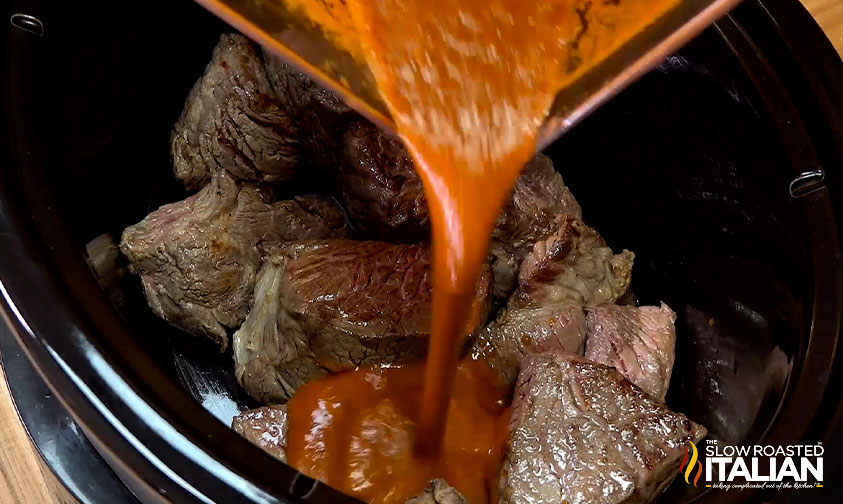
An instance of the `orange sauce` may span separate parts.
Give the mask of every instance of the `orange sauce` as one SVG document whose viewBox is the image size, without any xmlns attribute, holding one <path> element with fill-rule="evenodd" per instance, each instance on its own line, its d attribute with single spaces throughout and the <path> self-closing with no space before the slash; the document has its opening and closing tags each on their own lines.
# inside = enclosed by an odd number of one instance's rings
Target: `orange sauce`
<svg viewBox="0 0 843 504">
<path fill-rule="evenodd" d="M 465 495 L 469 502 L 490 502 L 493 496 L 506 435 L 508 390 L 496 384 L 492 370 L 483 362 L 464 360 L 455 373 L 455 392 L 450 398 L 451 405 L 446 423 L 444 448 L 437 457 L 416 458 L 412 457 L 423 375 L 421 364 L 389 369 L 370 369 L 335 375 L 308 383 L 298 390 L 288 404 L 289 422 L 286 451 L 289 463 L 311 477 L 317 478 L 348 494 L 371 503 L 401 503 L 415 495 L 432 479 L 442 477 Z"/>
<path fill-rule="evenodd" d="M 600 61 L 679 0 L 455 0 L 440 2 L 425 0 L 287 0 L 301 8 L 331 36 L 370 67 L 399 132 L 413 156 L 424 186 L 431 214 L 434 280 L 431 338 L 426 366 L 332 377 L 303 387 L 290 402 L 290 441 L 297 451 L 289 458 L 295 466 L 354 495 L 377 502 L 400 502 L 421 489 L 430 477 L 441 476 L 465 492 L 469 502 L 485 502 L 476 486 L 457 470 L 455 460 L 483 452 L 496 453 L 497 447 L 476 444 L 494 439 L 479 432 L 490 431 L 494 419 L 470 420 L 464 432 L 459 421 L 478 399 L 466 396 L 466 390 L 483 393 L 474 386 L 464 390 L 454 382 L 467 379 L 456 366 L 461 332 L 465 326 L 477 276 L 486 257 L 492 228 L 519 172 L 534 154 L 536 137 L 558 90 Z M 365 441 L 366 450 L 351 454 L 371 424 L 385 437 Z M 331 423 L 319 426 L 307 419 L 325 414 L 324 408 L 331 409 Z M 395 386 L 372 387 L 374 376 Z M 320 440 L 298 445 L 298 435 Z M 369 463 L 353 458 L 365 452 Z M 367 483 L 354 479 L 362 474 L 370 479 Z M 480 467 L 461 459 L 469 467 Z"/>
</svg>

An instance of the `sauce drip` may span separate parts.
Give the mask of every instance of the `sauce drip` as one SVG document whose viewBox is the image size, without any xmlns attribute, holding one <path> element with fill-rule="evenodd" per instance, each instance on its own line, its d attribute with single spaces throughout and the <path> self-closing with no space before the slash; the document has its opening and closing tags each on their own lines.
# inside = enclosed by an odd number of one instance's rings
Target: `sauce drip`
<svg viewBox="0 0 843 504">
<path fill-rule="evenodd" d="M 361 370 L 335 375 L 308 383 L 298 390 L 288 404 L 289 426 L 286 451 L 289 463 L 311 477 L 317 478 L 344 492 L 367 502 L 378 503 L 403 502 L 415 495 L 432 479 L 440 477 L 462 492 L 469 502 L 488 502 L 493 495 L 507 430 L 508 412 L 506 405 L 509 390 L 496 385 L 492 370 L 483 362 L 464 360 L 455 373 L 455 392 L 450 399 L 451 405 L 446 423 L 444 448 L 438 457 L 418 458 L 411 457 L 416 431 L 416 419 L 419 412 L 419 394 L 423 379 L 423 365 L 412 365 L 401 368 Z"/>
<path fill-rule="evenodd" d="M 467 318 L 477 276 L 486 257 L 492 228 L 519 172 L 534 154 L 536 137 L 557 92 L 679 1 L 675 0 L 452 0 L 444 3 L 427 0 L 287 0 L 300 8 L 351 54 L 367 62 L 400 134 L 413 156 L 423 183 L 431 215 L 434 283 L 431 336 L 426 368 L 412 366 L 403 370 L 369 371 L 331 378 L 303 387 L 290 402 L 290 442 L 298 436 L 316 435 L 298 422 L 323 429 L 306 419 L 324 414 L 330 403 L 340 417 L 318 433 L 319 443 L 305 443 L 290 461 L 301 470 L 356 495 L 378 502 L 398 502 L 425 486 L 409 468 L 420 466 L 426 477 L 462 478 L 449 472 L 453 453 L 464 453 L 462 438 L 450 436 L 453 418 L 461 417 L 472 402 L 453 381 L 463 379 L 457 369 L 458 343 Z M 385 439 L 371 441 L 369 469 L 370 485 L 351 481 L 359 471 L 343 466 L 319 466 L 318 453 L 342 453 L 338 460 L 348 460 L 368 421 L 376 423 Z M 365 411 L 352 405 L 360 400 L 358 388 L 377 378 L 417 384 L 415 375 L 422 375 L 420 387 L 371 387 Z M 484 502 L 467 482 L 462 489 L 470 502 Z M 415 455 L 410 449 L 408 433 L 415 433 Z M 393 487 L 400 488 L 395 495 L 384 491 Z M 381 485 L 386 489 L 360 490 Z M 402 489 L 415 486 L 408 496 Z"/>
<path fill-rule="evenodd" d="M 552 75 L 563 51 L 557 41 L 568 38 L 564 24 L 558 24 L 563 4 L 513 0 L 453 2 L 450 7 L 432 8 L 429 2 L 417 0 L 353 1 L 347 2 L 364 54 L 401 135 L 413 156 L 423 182 L 431 216 L 434 278 L 433 321 L 415 448 L 422 454 L 435 454 L 440 448 L 452 388 L 459 330 L 463 325 L 468 301 L 488 248 L 492 228 L 518 173 L 534 153 L 534 138 L 556 92 Z"/>
</svg>

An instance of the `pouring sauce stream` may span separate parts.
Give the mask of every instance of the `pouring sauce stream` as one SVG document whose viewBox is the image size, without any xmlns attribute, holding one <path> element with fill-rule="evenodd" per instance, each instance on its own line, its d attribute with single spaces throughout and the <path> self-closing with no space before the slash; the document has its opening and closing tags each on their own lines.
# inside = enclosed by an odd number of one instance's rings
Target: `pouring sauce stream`
<svg viewBox="0 0 843 504">
<path fill-rule="evenodd" d="M 329 33 L 367 63 L 421 176 L 431 215 L 434 283 L 432 330 L 418 410 L 407 428 L 414 433 L 415 449 L 381 463 L 403 465 L 408 459 L 435 472 L 441 461 L 460 447 L 460 436 L 448 437 L 454 379 L 457 374 L 458 348 L 479 272 L 486 257 L 492 229 L 520 171 L 534 154 L 537 135 L 558 90 L 599 61 L 672 6 L 679 0 L 453 0 L 445 3 L 426 0 L 349 0 L 328 3 L 323 0 L 288 0 L 303 9 Z M 356 493 L 337 476 L 321 471 L 305 445 L 296 446 L 296 436 L 307 436 L 320 392 L 339 402 L 360 400 L 361 387 L 342 386 L 309 384 L 301 399 L 296 395 L 290 403 L 290 461 L 302 470 L 354 494 L 379 502 L 401 502 L 411 495 Z M 370 390 L 383 405 L 403 399 L 390 387 Z M 340 433 L 351 428 L 346 420 L 333 436 L 319 441 L 348 445 L 354 436 Z M 477 500 L 478 491 L 450 482 Z M 331 379 L 360 382 L 361 376 Z M 500 447 L 489 446 L 488 453 L 494 455 Z M 460 428 L 471 431 L 470 419 Z"/>
</svg>

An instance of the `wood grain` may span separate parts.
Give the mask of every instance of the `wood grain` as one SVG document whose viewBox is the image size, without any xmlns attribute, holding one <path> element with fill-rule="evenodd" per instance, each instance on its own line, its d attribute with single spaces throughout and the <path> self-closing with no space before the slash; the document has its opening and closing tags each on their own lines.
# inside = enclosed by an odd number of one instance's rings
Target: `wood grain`
<svg viewBox="0 0 843 504">
<path fill-rule="evenodd" d="M 45 466 L 30 442 L 11 401 L 5 381 L 0 379 L 0 504 L 75 504 L 75 500 L 62 486 Z M 802 0 L 827 34 L 839 53 L 843 54 L 843 0 Z"/>
<path fill-rule="evenodd" d="M 803 0 L 803 4 L 806 6 L 830 39 L 839 53 L 843 55 L 843 0 Z"/>
<path fill-rule="evenodd" d="M 7 504 L 73 504 L 77 502 L 57 480 L 50 470 L 44 464 L 31 443 L 12 403 L 5 379 L 0 379 L 0 503 Z M 0 323 L 4 323 L 1 318 Z"/>
</svg>

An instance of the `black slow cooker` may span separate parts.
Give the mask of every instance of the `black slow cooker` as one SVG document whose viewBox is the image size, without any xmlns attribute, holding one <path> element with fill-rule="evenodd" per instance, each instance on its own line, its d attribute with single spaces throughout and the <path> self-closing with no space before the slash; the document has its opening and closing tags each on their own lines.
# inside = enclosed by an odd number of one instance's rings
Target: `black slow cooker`
<svg viewBox="0 0 843 504">
<path fill-rule="evenodd" d="M 843 283 L 840 245 L 843 162 L 843 62 L 797 0 L 749 0 L 547 149 L 584 209 L 584 219 L 599 230 L 614 249 L 629 248 L 637 253 L 632 289 L 643 304 L 666 302 L 678 313 L 677 359 L 667 404 L 708 427 L 711 437 L 733 444 L 825 444 L 827 489 L 761 494 L 745 491 L 717 492 L 676 482 L 659 502 L 834 502 L 843 445 L 839 340 Z M 201 73 L 224 25 L 188 0 L 144 2 L 12 0 L 4 5 L 3 89 L 0 160 L 0 293 L 5 316 L 31 361 L 125 483 L 143 502 L 353 502 L 260 452 L 225 425 L 238 410 L 255 405 L 234 384 L 232 358 L 210 344 L 186 336 L 151 315 L 136 279 L 126 276 L 115 282 L 96 275 L 87 261 L 86 245 L 102 233 L 118 239 L 122 230 L 162 204 L 187 196 L 171 175 L 167 138 L 190 88 Z"/>
</svg>

